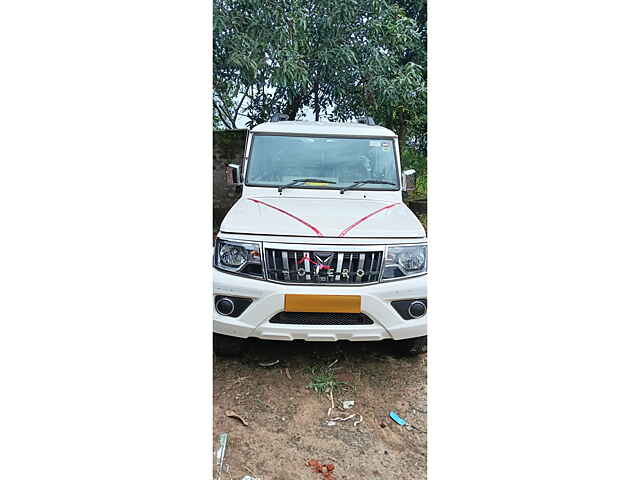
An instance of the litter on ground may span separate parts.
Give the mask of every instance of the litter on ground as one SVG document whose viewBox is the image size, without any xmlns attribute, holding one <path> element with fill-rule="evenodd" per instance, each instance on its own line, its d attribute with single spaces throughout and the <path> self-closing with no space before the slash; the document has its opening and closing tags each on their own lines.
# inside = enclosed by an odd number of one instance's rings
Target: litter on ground
<svg viewBox="0 0 640 480">
<path fill-rule="evenodd" d="M 334 464 L 328 463 L 330 464 L 324 464 L 314 459 L 312 459 L 307 462 L 307 466 L 311 467 L 314 472 L 322 474 L 323 480 L 335 480 L 335 477 L 333 476 L 333 472 L 335 468 Z"/>
<path fill-rule="evenodd" d="M 389 415 L 394 422 L 395 422 L 399 425 L 403 426 L 407 425 L 407 422 L 403 419 L 395 412 L 391 411 Z"/>
<path fill-rule="evenodd" d="M 389 416 L 399 425 L 406 427 L 410 430 L 414 430 L 419 432 L 422 433 L 426 433 L 426 432 L 412 425 L 408 424 L 408 422 L 400 417 L 396 412 L 390 412 Z"/>
<path fill-rule="evenodd" d="M 362 415 L 354 413 L 346 417 L 337 417 L 329 419 L 329 420 L 326 425 L 335 425 L 335 422 L 343 422 L 351 419 L 355 417 L 359 417 L 359 419 L 354 422 L 354 426 L 356 426 L 363 421 L 363 419 Z"/>
<path fill-rule="evenodd" d="M 241 421 L 244 426 L 248 426 L 248 424 L 246 420 L 241 416 L 232 410 L 228 410 L 224 412 L 226 416 L 231 418 L 235 418 Z"/>
<path fill-rule="evenodd" d="M 276 360 L 269 362 L 265 362 L 259 363 L 259 366 L 262 367 L 271 367 L 276 365 L 279 364 L 280 360 Z"/>
<path fill-rule="evenodd" d="M 218 442 L 219 446 L 216 452 L 216 458 L 217 474 L 216 479 L 221 480 L 222 474 L 223 472 L 224 458 L 228 441 L 228 433 L 221 433 L 219 436 L 219 440 Z"/>
</svg>

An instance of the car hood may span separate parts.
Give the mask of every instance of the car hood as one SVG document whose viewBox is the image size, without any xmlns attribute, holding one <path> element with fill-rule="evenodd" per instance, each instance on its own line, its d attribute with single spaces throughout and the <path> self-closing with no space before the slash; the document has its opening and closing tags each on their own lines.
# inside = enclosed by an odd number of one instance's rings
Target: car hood
<svg viewBox="0 0 640 480">
<path fill-rule="evenodd" d="M 265 197 L 242 197 L 231 209 L 221 224 L 220 231 L 226 233 L 276 235 L 285 236 L 367 238 L 425 238 L 424 228 L 410 209 L 402 202 L 340 198 L 336 199 L 323 198 Z"/>
</svg>

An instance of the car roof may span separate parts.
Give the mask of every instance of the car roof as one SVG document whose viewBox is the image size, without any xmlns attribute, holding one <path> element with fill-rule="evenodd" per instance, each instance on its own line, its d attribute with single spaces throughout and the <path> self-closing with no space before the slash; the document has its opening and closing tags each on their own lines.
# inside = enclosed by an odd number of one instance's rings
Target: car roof
<svg viewBox="0 0 640 480">
<path fill-rule="evenodd" d="M 276 122 L 267 122 L 258 125 L 251 130 L 254 133 L 287 134 L 307 135 L 354 136 L 396 138 L 397 136 L 393 131 L 381 126 L 373 126 L 352 122 L 300 121 L 278 121 Z"/>
</svg>

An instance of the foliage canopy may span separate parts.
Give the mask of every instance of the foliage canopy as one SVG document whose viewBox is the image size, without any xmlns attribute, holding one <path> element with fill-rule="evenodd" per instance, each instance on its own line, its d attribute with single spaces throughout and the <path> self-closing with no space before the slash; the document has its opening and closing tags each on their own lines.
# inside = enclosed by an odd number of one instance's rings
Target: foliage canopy
<svg viewBox="0 0 640 480">
<path fill-rule="evenodd" d="M 237 128 L 246 124 L 251 127 L 268 120 L 273 113 L 283 112 L 293 119 L 301 117 L 304 109 L 311 109 L 317 121 L 322 115 L 332 120 L 346 120 L 365 115 L 373 116 L 376 122 L 397 132 L 402 147 L 420 153 L 423 162 L 415 161 L 415 155 L 408 155 L 409 162 L 420 171 L 426 154 L 426 4 L 421 0 L 214 0 L 213 51 L 214 77 L 213 81 L 214 127 Z"/>
</svg>

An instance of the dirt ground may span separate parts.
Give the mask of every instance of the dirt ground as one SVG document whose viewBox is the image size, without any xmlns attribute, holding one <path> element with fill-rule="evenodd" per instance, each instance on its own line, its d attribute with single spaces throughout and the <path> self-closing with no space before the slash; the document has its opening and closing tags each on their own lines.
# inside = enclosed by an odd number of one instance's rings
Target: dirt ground
<svg viewBox="0 0 640 480">
<path fill-rule="evenodd" d="M 335 465 L 335 480 L 413 480 L 426 478 L 426 434 L 395 425 L 388 416 L 390 411 L 395 411 L 410 424 L 426 432 L 426 354 L 408 358 L 395 358 L 387 342 L 337 343 L 271 342 L 254 340 L 249 342 L 247 355 L 238 358 L 214 357 L 214 449 L 218 446 L 218 434 L 228 432 L 230 439 L 224 459 L 230 470 L 222 475 L 222 480 L 239 480 L 247 474 L 263 480 L 322 480 L 323 476 L 305 465 L 310 458 Z M 336 407 L 331 416 L 345 416 L 354 412 L 363 416 L 363 421 L 354 427 L 355 418 L 332 426 L 327 425 L 330 397 L 307 388 L 312 378 L 312 369 L 330 365 L 336 380 L 347 383 L 333 396 Z M 239 420 L 225 416 L 226 410 L 233 410 L 249 423 L 245 427 Z M 342 400 L 355 400 L 354 408 L 341 412 Z M 277 366 L 265 368 L 258 364 L 276 360 L 280 361 Z"/>
</svg>

